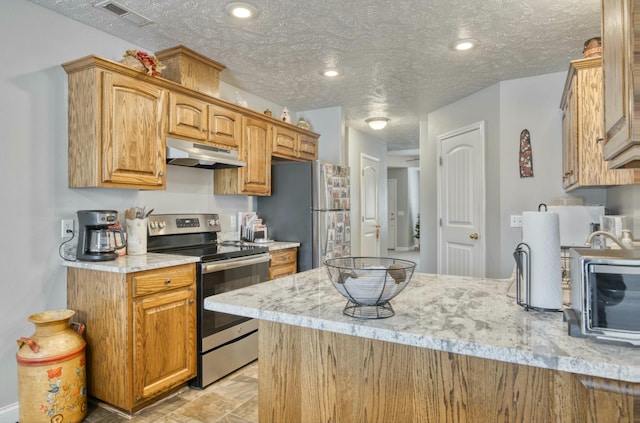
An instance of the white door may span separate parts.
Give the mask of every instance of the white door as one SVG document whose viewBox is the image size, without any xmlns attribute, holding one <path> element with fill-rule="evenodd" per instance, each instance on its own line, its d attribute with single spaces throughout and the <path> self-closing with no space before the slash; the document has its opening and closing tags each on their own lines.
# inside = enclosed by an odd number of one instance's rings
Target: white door
<svg viewBox="0 0 640 423">
<path fill-rule="evenodd" d="M 438 244 L 438 273 L 456 275 L 485 277 L 485 238 L 484 227 L 485 195 L 484 150 L 485 137 L 484 122 L 479 122 L 463 128 L 438 136 L 438 147 L 440 162 L 438 168 L 438 213 L 439 217 Z"/>
<path fill-rule="evenodd" d="M 393 179 L 387 181 L 387 191 L 388 207 L 387 205 L 388 215 L 387 219 L 388 221 L 388 236 L 387 249 L 395 249 L 397 242 L 396 214 L 397 210 L 397 198 L 396 194 L 397 186 L 397 180 Z"/>
<path fill-rule="evenodd" d="M 379 158 L 371 156 L 365 154 L 361 154 L 361 219 L 361 255 L 376 257 L 380 256 L 380 229 L 378 203 L 379 186 L 380 162 Z"/>
</svg>

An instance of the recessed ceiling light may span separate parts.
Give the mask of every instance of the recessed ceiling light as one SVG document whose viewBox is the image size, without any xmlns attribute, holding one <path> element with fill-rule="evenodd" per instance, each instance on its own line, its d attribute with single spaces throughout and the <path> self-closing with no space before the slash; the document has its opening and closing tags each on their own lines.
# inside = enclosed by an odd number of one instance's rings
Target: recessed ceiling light
<svg viewBox="0 0 640 423">
<path fill-rule="evenodd" d="M 460 51 L 465 51 L 471 49 L 476 46 L 477 42 L 475 40 L 471 39 L 460 39 L 462 40 L 457 40 L 454 44 L 454 49 Z"/>
<path fill-rule="evenodd" d="M 322 71 L 322 75 L 331 78 L 337 77 L 343 75 L 343 72 L 339 69 L 333 68 L 329 68 L 331 69 L 326 69 Z"/>
<path fill-rule="evenodd" d="M 258 14 L 258 9 L 254 6 L 250 4 L 241 2 L 234 2 L 226 5 L 225 8 L 226 13 L 235 18 L 244 20 L 248 20 L 253 18 Z"/>
<path fill-rule="evenodd" d="M 380 130 L 386 127 L 389 121 L 389 119 L 384 117 L 374 117 L 365 120 L 368 124 L 370 128 L 376 130 Z"/>
</svg>

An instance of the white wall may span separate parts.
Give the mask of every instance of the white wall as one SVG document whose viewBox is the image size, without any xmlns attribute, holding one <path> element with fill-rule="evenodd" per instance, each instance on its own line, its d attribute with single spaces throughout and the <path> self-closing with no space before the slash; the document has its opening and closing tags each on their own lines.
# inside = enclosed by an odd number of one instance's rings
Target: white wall
<svg viewBox="0 0 640 423">
<path fill-rule="evenodd" d="M 361 174 L 360 163 L 361 155 L 366 154 L 380 159 L 380 176 L 378 181 L 379 191 L 378 203 L 379 207 L 379 217 L 382 225 L 380 235 L 381 238 L 380 247 L 381 254 L 386 251 L 388 238 L 386 221 L 387 215 L 387 191 L 386 182 L 387 178 L 386 143 L 383 139 L 371 136 L 355 129 L 348 127 L 347 132 L 348 164 L 350 168 L 351 190 L 351 220 L 352 224 L 351 233 L 351 256 L 359 256 L 361 251 L 360 244 L 360 236 L 361 232 L 360 223 L 360 207 L 359 203 L 360 195 Z"/>
<path fill-rule="evenodd" d="M 487 248 L 487 272 L 490 277 L 493 273 L 492 268 L 500 261 L 498 216 L 500 210 L 499 173 L 500 123 L 499 84 L 480 91 L 429 114 L 427 123 L 423 122 L 421 126 L 420 139 L 421 228 L 421 236 L 420 243 L 421 249 L 420 262 L 422 271 L 433 273 L 437 271 L 437 201 L 437 136 L 480 121 L 485 121 L 485 149 L 486 161 L 485 165 L 486 185 L 485 189 L 487 209 L 486 214 L 486 232 L 485 236 Z"/>
<path fill-rule="evenodd" d="M 346 165 L 347 161 L 345 126 L 345 116 L 341 106 L 298 112 L 297 117 L 303 117 L 312 126 L 311 130 L 321 135 L 318 141 L 318 159 L 332 163 Z"/>
<path fill-rule="evenodd" d="M 421 231 L 425 236 L 421 238 L 421 262 L 423 271 L 435 272 L 437 268 L 436 255 L 437 214 L 435 201 L 437 161 L 435 144 L 438 135 L 479 121 L 484 121 L 486 130 L 486 227 L 487 253 L 486 268 L 488 277 L 506 277 L 511 274 L 514 265 L 512 255 L 514 248 L 521 239 L 521 229 L 510 228 L 510 215 L 537 209 L 539 203 L 549 203 L 556 197 L 567 195 L 562 188 L 562 141 L 560 101 L 567 72 L 559 72 L 550 74 L 501 82 L 431 113 L 421 127 L 421 193 L 426 195 L 421 200 Z M 534 178 L 519 178 L 519 134 L 524 128 L 530 131 L 532 143 Z M 582 197 L 586 204 L 596 204 L 604 198 L 602 189 L 582 189 L 569 194 Z"/>
</svg>

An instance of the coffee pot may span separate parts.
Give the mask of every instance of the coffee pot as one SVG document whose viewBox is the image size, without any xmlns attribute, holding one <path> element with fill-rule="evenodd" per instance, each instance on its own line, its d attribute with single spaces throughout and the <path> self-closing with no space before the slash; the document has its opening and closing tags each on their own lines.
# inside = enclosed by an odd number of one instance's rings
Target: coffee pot
<svg viewBox="0 0 640 423">
<path fill-rule="evenodd" d="M 111 210 L 82 210 L 77 212 L 79 225 L 79 235 L 76 258 L 79 260 L 94 261 L 105 261 L 117 259 L 118 255 L 114 250 L 126 247 L 126 242 L 122 228 L 111 228 L 117 222 L 117 211 Z"/>
</svg>

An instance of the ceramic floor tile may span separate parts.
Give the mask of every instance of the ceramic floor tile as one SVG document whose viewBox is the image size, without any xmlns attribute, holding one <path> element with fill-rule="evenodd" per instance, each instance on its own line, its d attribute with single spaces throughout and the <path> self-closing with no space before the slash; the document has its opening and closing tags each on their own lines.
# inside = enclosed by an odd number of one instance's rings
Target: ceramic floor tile
<svg viewBox="0 0 640 423">
<path fill-rule="evenodd" d="M 185 405 L 175 410 L 172 414 L 184 416 L 192 419 L 193 422 L 200 422 L 205 423 L 214 422 L 239 406 L 241 402 L 237 400 L 224 397 L 213 393 L 199 397 Z"/>
<path fill-rule="evenodd" d="M 126 417 L 114 411 L 90 403 L 88 413 L 83 423 L 215 423 L 257 423 L 258 418 L 257 401 L 257 386 L 258 367 L 256 361 L 223 378 L 204 389 L 185 387 L 172 396 L 164 399 L 130 417 Z"/>
<path fill-rule="evenodd" d="M 229 414 L 230 416 L 239 417 L 244 420 L 257 423 L 258 421 L 258 398 L 256 394 L 252 398 L 245 402 L 235 409 Z"/>
<path fill-rule="evenodd" d="M 218 394 L 222 396 L 237 399 L 244 402 L 252 398 L 257 391 L 258 387 L 257 379 L 255 378 L 242 375 L 238 375 L 232 379 L 225 381 L 211 389 L 211 392 Z"/>
</svg>

